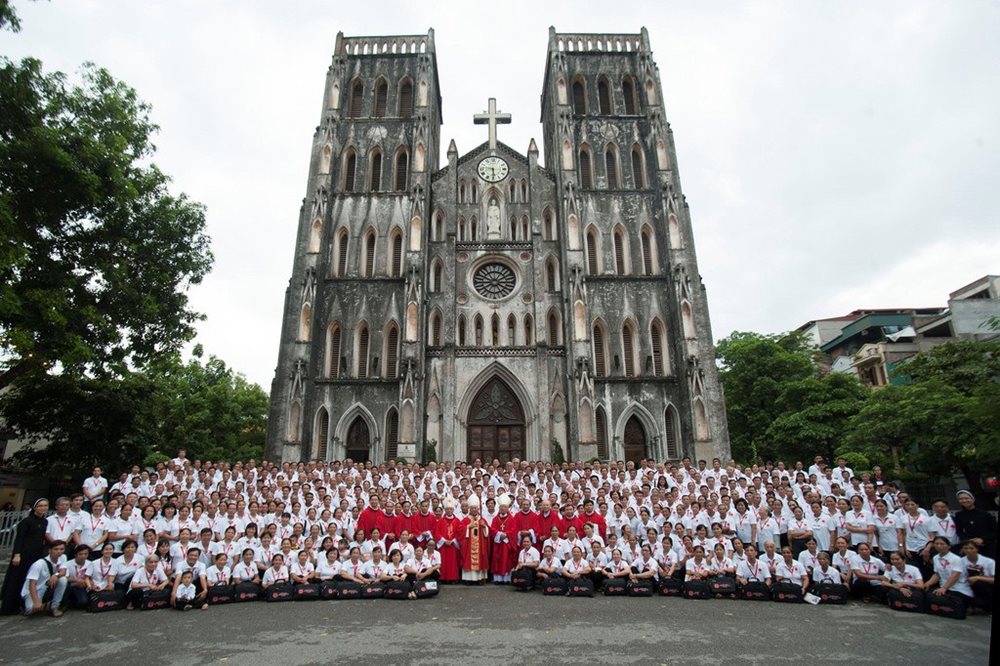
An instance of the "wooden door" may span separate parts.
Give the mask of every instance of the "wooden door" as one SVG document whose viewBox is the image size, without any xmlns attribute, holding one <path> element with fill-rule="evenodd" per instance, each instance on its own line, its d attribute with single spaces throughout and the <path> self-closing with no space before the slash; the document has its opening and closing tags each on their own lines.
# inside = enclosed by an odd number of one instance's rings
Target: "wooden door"
<svg viewBox="0 0 1000 666">
<path fill-rule="evenodd" d="M 626 422 L 623 439 L 625 460 L 637 463 L 646 457 L 646 435 L 643 427 L 637 416 L 633 416 Z"/>
<path fill-rule="evenodd" d="M 352 423 L 348 431 L 346 446 L 346 457 L 351 459 L 356 463 L 363 463 L 369 460 L 370 456 L 370 433 L 367 424 L 362 417 L 358 416 Z"/>
<path fill-rule="evenodd" d="M 471 462 L 478 458 L 486 464 L 496 458 L 505 463 L 515 457 L 525 459 L 525 424 L 523 410 L 518 400 L 506 383 L 499 378 L 492 378 L 479 392 L 473 402 L 469 413 L 467 435 L 467 459 Z"/>
</svg>

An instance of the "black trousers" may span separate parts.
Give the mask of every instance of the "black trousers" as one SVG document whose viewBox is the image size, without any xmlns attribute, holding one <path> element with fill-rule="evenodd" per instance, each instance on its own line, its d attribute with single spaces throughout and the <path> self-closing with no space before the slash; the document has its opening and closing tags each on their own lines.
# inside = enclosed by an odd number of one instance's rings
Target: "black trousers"
<svg viewBox="0 0 1000 666">
<path fill-rule="evenodd" d="M 188 606 L 194 609 L 199 609 L 205 605 L 205 600 L 197 596 L 192 599 L 186 600 L 176 599 L 173 607 L 177 610 L 183 610 Z"/>
<path fill-rule="evenodd" d="M 971 585 L 974 593 L 974 597 L 972 604 L 977 608 L 992 612 L 994 585 L 984 582 L 976 582 Z"/>
</svg>

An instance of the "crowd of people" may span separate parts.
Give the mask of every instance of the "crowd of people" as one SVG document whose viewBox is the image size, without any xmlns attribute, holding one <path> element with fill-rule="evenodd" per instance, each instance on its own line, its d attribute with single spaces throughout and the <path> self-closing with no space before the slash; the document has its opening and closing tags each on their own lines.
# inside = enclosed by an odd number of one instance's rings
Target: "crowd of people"
<svg viewBox="0 0 1000 666">
<path fill-rule="evenodd" d="M 509 584 L 522 591 L 538 587 L 548 594 L 652 594 L 826 603 L 855 598 L 886 603 L 892 608 L 958 616 L 991 610 L 997 525 L 991 513 L 977 508 L 971 491 L 959 491 L 954 513 L 943 498 L 923 507 L 879 470 L 855 474 L 842 459 L 830 466 L 818 455 L 808 468 L 802 463 L 743 466 L 719 461 L 567 463 L 513 461 L 506 463 L 357 464 L 350 461 L 292 463 L 191 461 L 182 450 L 177 457 L 148 471 L 135 466 L 110 482 L 97 467 L 76 494 L 50 502 L 41 498 L 20 525 L 3 589 L 3 612 L 61 615 L 67 607 L 94 611 L 127 608 L 207 609 L 213 604 L 262 598 L 267 600 L 370 597 L 419 598 L 435 595 L 438 583 Z"/>
</svg>

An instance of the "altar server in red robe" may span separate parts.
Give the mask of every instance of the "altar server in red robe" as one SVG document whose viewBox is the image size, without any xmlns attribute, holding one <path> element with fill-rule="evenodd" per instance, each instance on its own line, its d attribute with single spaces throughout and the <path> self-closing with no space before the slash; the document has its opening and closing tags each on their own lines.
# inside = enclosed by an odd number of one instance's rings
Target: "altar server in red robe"
<svg viewBox="0 0 1000 666">
<path fill-rule="evenodd" d="M 454 516 L 456 503 L 453 498 L 449 497 L 444 500 L 445 515 L 436 523 L 433 534 L 441 560 L 441 582 L 454 582 L 460 580 L 461 568 L 461 554 L 462 538 L 464 534 L 464 521 Z"/>
<path fill-rule="evenodd" d="M 554 525 L 560 528 L 560 533 L 562 533 L 562 528 L 561 519 L 557 511 L 553 510 L 551 504 L 548 500 L 543 500 L 540 505 L 540 510 L 536 517 L 535 526 L 535 547 L 539 548 L 542 544 L 551 534 L 551 529 Z"/>
<path fill-rule="evenodd" d="M 480 515 L 480 500 L 473 494 L 468 500 L 469 514 L 464 520 L 463 535 L 461 542 L 462 566 L 462 582 L 484 583 L 487 579 L 490 560 L 489 525 Z"/>
<path fill-rule="evenodd" d="M 429 502 L 425 499 L 420 502 L 419 512 L 413 515 L 410 520 L 410 530 L 416 545 L 425 546 L 428 541 L 435 540 L 434 533 L 435 527 L 438 520 L 434 513 L 429 510 Z"/>
<path fill-rule="evenodd" d="M 492 538 L 490 568 L 494 583 L 509 583 L 511 572 L 517 562 L 518 550 L 517 528 L 519 521 L 517 517 L 509 512 L 510 495 L 503 495 L 498 499 L 499 509 L 491 524 Z"/>
<path fill-rule="evenodd" d="M 531 538 L 533 545 L 539 541 L 538 524 L 538 515 L 531 510 L 531 504 L 529 499 L 525 498 L 520 501 L 521 510 L 514 514 L 515 522 L 515 538 L 511 540 L 520 545 L 525 536 Z"/>
</svg>

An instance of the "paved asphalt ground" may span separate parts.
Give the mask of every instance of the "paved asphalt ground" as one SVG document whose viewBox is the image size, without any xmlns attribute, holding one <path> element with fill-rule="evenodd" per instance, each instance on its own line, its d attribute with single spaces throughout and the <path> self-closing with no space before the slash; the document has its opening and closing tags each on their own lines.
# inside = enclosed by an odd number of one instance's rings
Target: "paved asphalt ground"
<svg viewBox="0 0 1000 666">
<path fill-rule="evenodd" d="M 734 660 L 761 663 L 872 662 L 918 664 L 989 664 L 991 616 L 972 616 L 964 622 L 895 612 L 883 607 L 855 603 L 833 607 L 722 600 L 695 601 L 673 598 L 556 598 L 515 592 L 506 587 L 467 588 L 449 586 L 435 599 L 416 601 L 358 600 L 244 604 L 211 608 L 207 611 L 125 611 L 95 615 L 72 611 L 61 618 L 0 617 L 0 664 L 200 664 L 224 662 L 273 666 L 288 664 L 371 663 L 387 664 L 498 663 L 715 663 Z"/>
</svg>

